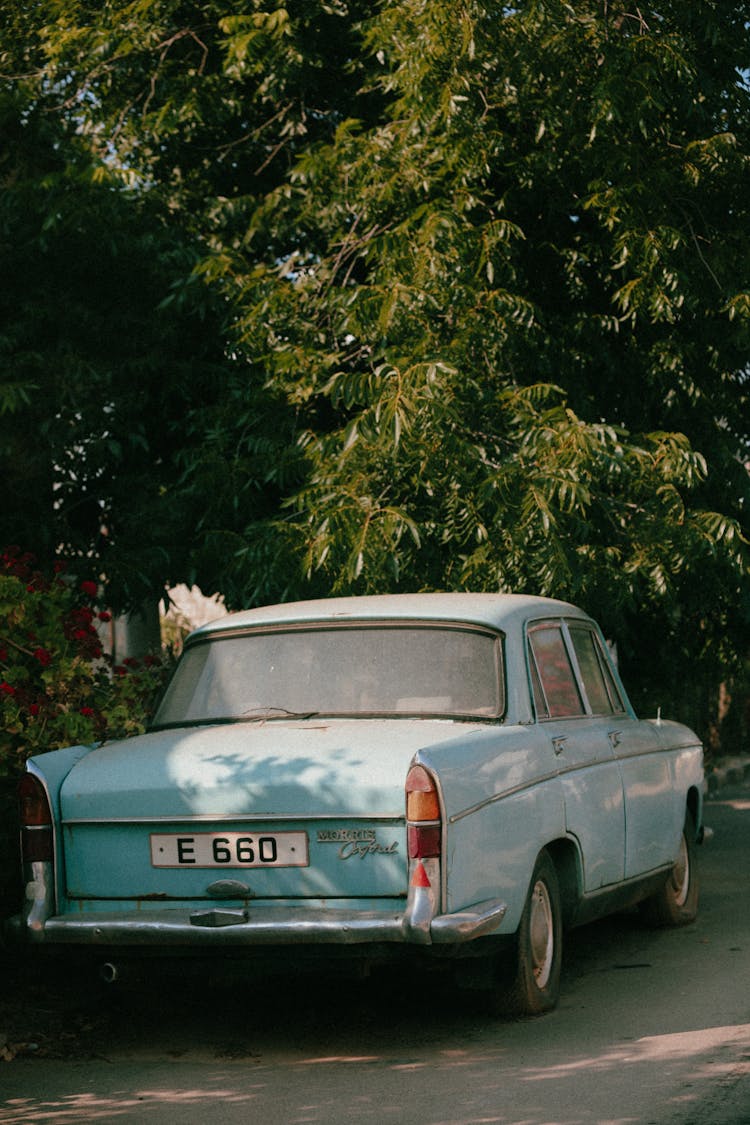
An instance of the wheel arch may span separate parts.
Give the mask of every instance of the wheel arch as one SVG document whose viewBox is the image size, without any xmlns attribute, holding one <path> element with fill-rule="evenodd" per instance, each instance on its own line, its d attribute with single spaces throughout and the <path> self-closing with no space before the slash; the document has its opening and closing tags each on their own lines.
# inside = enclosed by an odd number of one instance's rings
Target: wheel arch
<svg viewBox="0 0 750 1125">
<path fill-rule="evenodd" d="M 699 839 L 702 828 L 702 796 L 697 786 L 691 786 L 687 793 L 686 800 L 686 810 L 691 816 L 694 828 Z"/>
<path fill-rule="evenodd" d="M 578 848 L 572 839 L 566 838 L 558 838 L 547 844 L 545 849 L 550 856 L 555 867 L 559 884 L 563 926 L 567 928 L 575 918 L 581 895 L 582 877 L 581 861 Z"/>
</svg>

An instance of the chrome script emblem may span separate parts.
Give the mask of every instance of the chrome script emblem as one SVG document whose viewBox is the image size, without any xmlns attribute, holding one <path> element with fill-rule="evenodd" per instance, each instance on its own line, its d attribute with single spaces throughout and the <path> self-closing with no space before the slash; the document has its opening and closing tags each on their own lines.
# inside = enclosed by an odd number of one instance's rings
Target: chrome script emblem
<svg viewBox="0 0 750 1125">
<path fill-rule="evenodd" d="M 375 829 L 322 829 L 317 831 L 317 843 L 334 843 L 339 845 L 338 854 L 339 859 L 345 860 L 355 857 L 362 859 L 371 855 L 388 855 L 395 854 L 398 850 L 398 841 L 393 841 L 387 844 L 378 842 Z"/>
</svg>

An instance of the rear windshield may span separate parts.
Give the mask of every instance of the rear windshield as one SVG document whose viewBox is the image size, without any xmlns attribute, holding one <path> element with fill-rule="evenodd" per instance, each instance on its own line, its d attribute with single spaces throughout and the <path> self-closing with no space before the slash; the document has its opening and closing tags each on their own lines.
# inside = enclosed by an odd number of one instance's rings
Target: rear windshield
<svg viewBox="0 0 750 1125">
<path fill-rule="evenodd" d="M 496 634 L 469 626 L 369 625 L 293 628 L 213 637 L 187 647 L 156 715 L 153 727 L 298 715 L 378 716 L 431 715 L 458 717 L 501 717 L 504 708 L 500 637 Z"/>
</svg>

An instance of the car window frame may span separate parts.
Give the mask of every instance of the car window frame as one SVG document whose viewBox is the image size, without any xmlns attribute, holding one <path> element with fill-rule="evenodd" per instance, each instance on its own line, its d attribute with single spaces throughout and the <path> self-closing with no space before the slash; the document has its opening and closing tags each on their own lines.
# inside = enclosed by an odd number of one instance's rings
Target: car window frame
<svg viewBox="0 0 750 1125">
<path fill-rule="evenodd" d="M 622 696 L 613 674 L 608 655 L 604 650 L 598 630 L 590 623 L 583 619 L 573 618 L 563 619 L 566 638 L 568 639 L 574 668 L 578 675 L 587 708 L 587 714 L 597 717 L 626 714 L 626 710 Z M 591 701 L 576 650 L 572 632 L 577 630 L 586 633 L 593 639 L 593 647 L 599 670 L 610 705 L 610 709 L 605 711 L 594 710 Z"/>
<path fill-rule="evenodd" d="M 422 629 L 438 632 L 448 630 L 483 634 L 493 642 L 494 673 L 499 707 L 493 714 L 481 715 L 465 712 L 444 712 L 427 709 L 401 712 L 315 712 L 316 717 L 349 718 L 368 721 L 375 718 L 420 719 L 437 718 L 460 722 L 475 722 L 501 724 L 506 721 L 508 706 L 508 674 L 505 631 L 490 624 L 470 620 L 447 618 L 384 618 L 352 618 L 344 621 L 325 618 L 285 622 L 272 622 L 256 625 L 210 631 L 187 641 L 180 660 L 189 649 L 252 635 L 280 633 L 302 633 L 314 630 L 342 631 L 360 629 L 384 630 L 391 629 Z M 160 698 L 150 730 L 164 730 L 175 726 L 204 725 L 206 719 L 186 720 L 178 724 L 157 722 L 158 714 L 174 679 L 175 669 Z M 233 722 L 240 721 L 235 717 L 224 719 L 211 719 L 210 722 Z"/>
<path fill-rule="evenodd" d="M 527 663 L 530 700 L 536 722 L 554 722 L 628 715 L 627 707 L 607 654 L 604 650 L 602 639 L 594 622 L 584 617 L 542 617 L 525 623 L 525 655 Z M 532 642 L 533 632 L 552 627 L 559 631 L 583 709 L 575 714 L 553 715 Z M 593 639 L 594 651 L 611 709 L 606 712 L 593 709 L 576 651 L 572 633 L 576 629 L 588 633 Z M 546 714 L 541 712 L 539 705 L 540 696 Z M 539 689 L 539 695 L 535 689 L 536 684 Z"/>
</svg>

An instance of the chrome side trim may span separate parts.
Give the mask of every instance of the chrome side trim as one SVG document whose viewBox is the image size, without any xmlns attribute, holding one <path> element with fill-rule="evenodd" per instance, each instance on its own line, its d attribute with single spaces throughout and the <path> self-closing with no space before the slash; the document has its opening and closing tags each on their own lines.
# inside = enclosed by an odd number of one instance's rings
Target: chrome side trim
<svg viewBox="0 0 750 1125">
<path fill-rule="evenodd" d="M 136 817 L 66 818 L 61 821 L 63 827 L 82 825 L 100 826 L 105 825 L 135 825 L 213 823 L 238 823 L 299 822 L 362 822 L 377 821 L 381 823 L 403 824 L 405 820 L 404 815 L 394 815 L 390 813 L 364 813 L 360 814 L 340 813 L 308 814 L 303 812 L 296 814 L 283 813 L 255 814 L 178 814 L 167 816 Z"/>
<path fill-rule="evenodd" d="M 649 749 L 638 749 L 632 753 L 619 753 L 614 756 L 617 761 L 629 761 L 639 757 L 651 756 L 655 754 L 670 754 L 677 753 L 687 750 L 702 751 L 702 744 L 698 743 L 686 743 L 668 747 L 656 746 Z M 616 733 L 623 735 L 622 730 Z"/>
<path fill-rule="evenodd" d="M 448 819 L 448 824 L 453 824 L 493 804 L 522 792 L 526 791 L 546 782 L 556 779 L 566 772 L 573 772 L 573 769 L 564 771 L 553 771 L 528 781 L 509 788 L 483 800 L 472 806 L 451 815 Z M 587 768 L 593 763 L 586 763 Z"/>
<path fill-rule="evenodd" d="M 448 824 L 453 824 L 468 816 L 504 799 L 529 790 L 543 783 L 601 765 L 632 761 L 639 757 L 644 757 L 660 754 L 668 755 L 686 750 L 698 750 L 702 748 L 697 744 L 686 744 L 668 748 L 658 747 L 637 751 L 632 754 L 618 754 L 581 762 L 543 774 L 486 798 L 476 804 L 451 815 L 448 819 Z"/>
<path fill-rule="evenodd" d="M 672 871 L 675 863 L 668 863 L 657 866 L 648 871 L 596 889 L 585 893 L 581 897 L 581 902 L 591 902 L 603 897 L 607 897 L 615 892 L 638 886 L 642 882 L 668 874 Z"/>
</svg>

